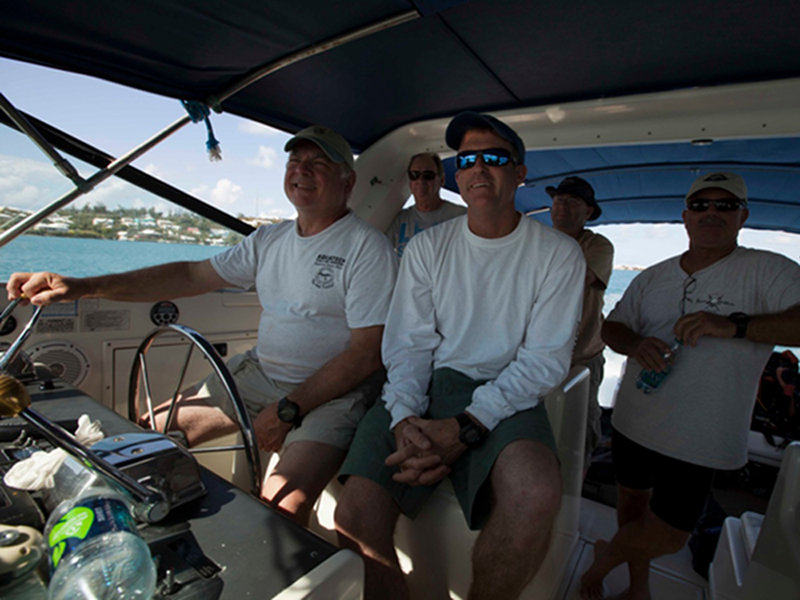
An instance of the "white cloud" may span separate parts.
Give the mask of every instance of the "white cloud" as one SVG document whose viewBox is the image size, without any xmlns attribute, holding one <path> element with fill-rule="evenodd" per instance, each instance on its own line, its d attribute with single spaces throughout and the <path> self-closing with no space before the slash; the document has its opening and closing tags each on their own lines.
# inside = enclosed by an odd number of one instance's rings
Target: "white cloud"
<svg viewBox="0 0 800 600">
<path fill-rule="evenodd" d="M 273 198 L 263 198 L 258 200 L 257 211 L 259 218 L 274 218 L 291 219 L 296 218 L 297 214 L 293 205 L 284 198 L 277 199 Z"/>
<path fill-rule="evenodd" d="M 232 205 L 238 201 L 242 195 L 243 188 L 226 178 L 218 180 L 214 188 L 210 191 L 209 196 L 210 203 L 218 207 L 223 206 L 228 206 Z"/>
<path fill-rule="evenodd" d="M 273 167 L 276 163 L 277 151 L 271 147 L 261 145 L 255 158 L 247 160 L 248 164 L 254 165 L 269 169 Z"/>
<path fill-rule="evenodd" d="M 153 163 L 149 163 L 143 167 L 142 171 L 154 177 L 162 177 L 162 172 L 161 168 L 157 165 Z"/>
<path fill-rule="evenodd" d="M 286 135 L 285 133 L 271 127 L 255 122 L 256 121 L 242 120 L 238 126 L 238 130 L 243 133 L 253 135 L 267 136 Z"/>
<path fill-rule="evenodd" d="M 57 171 L 49 164 L 30 159 L 16 157 L 5 155 L 0 155 L 0 205 L 29 210 L 35 210 L 56 199 L 73 187 L 72 183 Z"/>
</svg>

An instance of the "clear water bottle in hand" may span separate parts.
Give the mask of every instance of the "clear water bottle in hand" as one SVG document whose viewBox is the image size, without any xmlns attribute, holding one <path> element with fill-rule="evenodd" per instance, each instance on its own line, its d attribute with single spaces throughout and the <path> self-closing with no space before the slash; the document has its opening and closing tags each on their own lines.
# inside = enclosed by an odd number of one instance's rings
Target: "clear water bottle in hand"
<svg viewBox="0 0 800 600">
<path fill-rule="evenodd" d="M 153 598 L 156 584 L 156 570 L 147 545 L 138 532 L 131 510 L 129 499 L 109 486 L 93 486 L 74 498 L 63 501 L 54 509 L 47 521 L 45 534 L 50 560 L 51 577 L 48 592 L 50 600 L 107 599 L 124 600 Z"/>
<path fill-rule="evenodd" d="M 680 340 L 675 339 L 668 352 L 664 354 L 664 358 L 667 362 L 667 366 L 663 371 L 659 371 L 643 368 L 639 373 L 636 380 L 636 387 L 641 390 L 646 394 L 654 392 L 671 372 L 678 350 L 682 344 Z"/>
</svg>

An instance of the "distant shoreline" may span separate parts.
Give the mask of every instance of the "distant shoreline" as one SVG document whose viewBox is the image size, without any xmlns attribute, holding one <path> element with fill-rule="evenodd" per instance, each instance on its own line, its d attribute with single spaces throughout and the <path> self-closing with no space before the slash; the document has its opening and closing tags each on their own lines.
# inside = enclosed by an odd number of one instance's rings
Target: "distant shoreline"
<svg viewBox="0 0 800 600">
<path fill-rule="evenodd" d="M 647 267 L 640 266 L 624 265 L 616 265 L 612 268 L 615 270 L 632 271 L 641 271 L 646 269 Z"/>
</svg>

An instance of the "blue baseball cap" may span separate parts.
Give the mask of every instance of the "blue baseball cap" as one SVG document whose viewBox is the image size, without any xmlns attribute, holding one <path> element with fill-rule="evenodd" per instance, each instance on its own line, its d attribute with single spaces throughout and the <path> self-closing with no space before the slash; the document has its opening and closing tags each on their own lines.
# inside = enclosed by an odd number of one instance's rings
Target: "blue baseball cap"
<svg viewBox="0 0 800 600">
<path fill-rule="evenodd" d="M 471 111 L 464 111 L 453 118 L 446 129 L 446 142 L 451 149 L 458 150 L 464 136 L 469 129 L 486 129 L 490 130 L 511 144 L 514 148 L 517 155 L 516 159 L 520 164 L 524 162 L 525 156 L 525 145 L 514 130 L 498 119 L 488 114 L 484 114 Z"/>
</svg>

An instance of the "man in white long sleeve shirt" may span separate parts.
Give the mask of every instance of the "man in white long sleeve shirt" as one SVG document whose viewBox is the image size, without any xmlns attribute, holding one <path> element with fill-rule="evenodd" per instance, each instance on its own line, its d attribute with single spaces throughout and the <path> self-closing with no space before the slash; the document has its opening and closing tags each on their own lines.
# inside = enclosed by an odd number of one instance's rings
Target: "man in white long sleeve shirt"
<svg viewBox="0 0 800 600">
<path fill-rule="evenodd" d="M 441 479 L 449 475 L 471 529 L 482 529 L 473 553 L 473 579 L 469 598 L 516 598 L 538 569 L 548 547 L 550 529 L 560 505 L 561 485 L 553 438 L 541 397 L 562 381 L 568 370 L 581 308 L 585 265 L 579 246 L 571 238 L 524 217 L 514 209 L 514 193 L 525 177 L 524 144 L 511 128 L 492 116 L 465 112 L 452 120 L 446 133 L 447 144 L 458 151 L 456 180 L 469 212 L 415 236 L 405 250 L 381 348 L 389 376 L 381 401 L 364 417 L 340 474 L 347 481 L 335 515 L 341 543 L 361 553 L 366 562 L 365 598 L 406 598 L 409 594 L 392 544 L 393 532 L 400 512 L 413 517 Z"/>
</svg>

